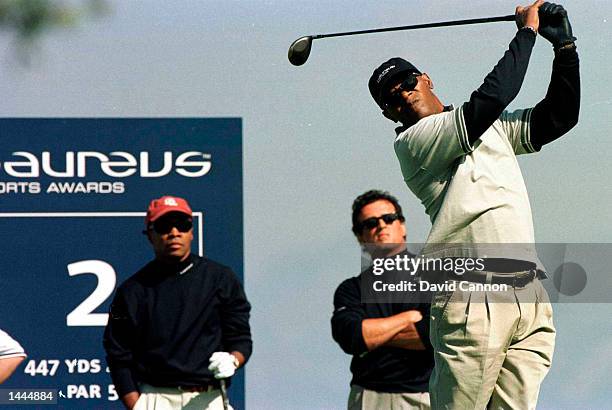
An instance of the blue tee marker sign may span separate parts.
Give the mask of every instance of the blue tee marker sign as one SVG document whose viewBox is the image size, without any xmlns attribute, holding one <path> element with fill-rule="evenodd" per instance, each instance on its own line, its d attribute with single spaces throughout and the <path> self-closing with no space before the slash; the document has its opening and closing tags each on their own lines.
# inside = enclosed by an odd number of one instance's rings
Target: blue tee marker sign
<svg viewBox="0 0 612 410">
<path fill-rule="evenodd" d="M 0 326 L 21 343 L 29 356 L 11 378 L 1 386 L 4 391 L 32 390 L 56 392 L 57 406 L 68 409 L 99 408 L 122 408 L 109 375 L 102 345 L 102 335 L 115 288 L 153 258 L 152 248 L 142 233 L 146 208 L 150 200 L 165 195 L 181 196 L 188 200 L 194 211 L 194 238 L 192 252 L 209 257 L 231 267 L 239 277 L 243 279 L 242 122 L 240 118 L 70 119 L 20 119 L 0 119 L 0 136 L 4 144 L 0 154 L 0 228 L 4 235 L 0 261 Z M 233 379 L 229 400 L 235 409 L 244 408 L 244 374 L 241 369 Z M 45 402 L 29 402 L 20 408 L 38 408 Z"/>
</svg>

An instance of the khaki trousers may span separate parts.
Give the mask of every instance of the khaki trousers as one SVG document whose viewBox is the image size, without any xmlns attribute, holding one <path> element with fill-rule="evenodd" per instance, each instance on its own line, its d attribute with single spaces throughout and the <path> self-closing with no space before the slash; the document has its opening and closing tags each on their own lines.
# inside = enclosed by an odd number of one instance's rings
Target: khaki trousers
<svg viewBox="0 0 612 410">
<path fill-rule="evenodd" d="M 434 410 L 443 409 L 515 409 L 526 410 L 535 408 L 541 383 L 550 368 L 554 349 L 555 333 L 552 318 L 552 308 L 547 294 L 540 281 L 536 279 L 524 287 L 516 288 L 509 286 L 507 291 L 494 292 L 459 290 L 435 293 L 431 307 L 430 338 L 434 349 L 435 367 L 430 380 L 431 405 Z"/>
<path fill-rule="evenodd" d="M 392 410 L 431 410 L 428 392 L 418 393 L 386 393 L 365 389 L 359 386 L 353 385 L 349 397 L 348 406 L 348 410 L 374 410 L 379 409 Z"/>
<path fill-rule="evenodd" d="M 157 387 L 146 384 L 140 384 L 141 395 L 132 410 L 223 410 L 223 403 L 220 390 L 212 390 L 208 392 L 186 392 L 182 391 L 177 388 Z"/>
</svg>

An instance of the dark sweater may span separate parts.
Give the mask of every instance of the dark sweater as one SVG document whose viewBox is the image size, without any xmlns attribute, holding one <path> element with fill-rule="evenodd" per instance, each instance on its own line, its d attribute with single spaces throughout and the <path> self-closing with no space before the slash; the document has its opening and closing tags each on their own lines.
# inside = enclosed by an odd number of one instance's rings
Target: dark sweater
<svg viewBox="0 0 612 410">
<path fill-rule="evenodd" d="M 208 370 L 210 356 L 216 351 L 239 351 L 247 360 L 253 350 L 248 320 L 250 307 L 238 278 L 229 268 L 208 259 L 190 255 L 187 260 L 175 265 L 169 265 L 156 260 L 151 262 L 127 280 L 117 289 L 111 308 L 109 321 L 104 334 L 104 346 L 113 381 L 120 396 L 138 390 L 138 381 L 161 387 L 190 386 L 211 384 L 215 382 L 212 372 Z"/>
<path fill-rule="evenodd" d="M 482 84 L 470 97 L 469 101 L 464 104 L 464 116 L 469 141 L 473 144 L 493 123 L 519 92 L 525 76 L 531 54 L 537 35 L 529 29 L 520 29 L 511 42 L 508 49 L 491 72 L 487 75 Z M 531 140 L 537 150 L 563 135 L 577 123 L 580 105 L 579 57 L 574 46 L 567 49 L 555 51 L 551 77 L 546 96 L 534 108 L 531 117 Z"/>
<path fill-rule="evenodd" d="M 434 365 L 433 350 L 429 341 L 429 303 L 362 303 L 362 275 L 372 275 L 371 270 L 367 270 L 360 275 L 346 280 L 337 288 L 334 297 L 334 311 L 331 321 L 333 338 L 347 354 L 352 354 L 351 371 L 353 375 L 350 385 L 357 385 L 364 388 L 381 392 L 400 393 L 427 392 L 429 378 Z M 412 350 L 383 346 L 368 352 L 362 334 L 362 321 L 371 318 L 384 318 L 412 309 L 422 312 L 423 319 L 415 324 L 422 342 L 427 350 Z"/>
</svg>

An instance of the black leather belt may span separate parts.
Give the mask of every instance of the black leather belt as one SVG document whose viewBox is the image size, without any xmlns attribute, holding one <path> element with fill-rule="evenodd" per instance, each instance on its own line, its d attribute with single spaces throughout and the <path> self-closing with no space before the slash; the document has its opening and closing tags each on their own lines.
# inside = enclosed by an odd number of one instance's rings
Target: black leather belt
<svg viewBox="0 0 612 410">
<path fill-rule="evenodd" d="M 209 392 L 215 389 L 218 389 L 218 387 L 214 385 L 210 384 L 210 385 L 187 386 L 177 386 L 178 390 L 185 392 Z"/>
<path fill-rule="evenodd" d="M 483 272 L 467 272 L 462 275 L 452 274 L 446 276 L 450 279 L 460 280 L 478 283 L 503 284 L 509 285 L 515 287 L 524 287 L 535 279 L 537 274 L 535 269 L 518 273 L 514 275 L 500 275 L 493 273 L 490 274 L 490 281 L 489 283 L 487 273 Z"/>
<path fill-rule="evenodd" d="M 503 284 L 515 287 L 522 287 L 527 285 L 537 277 L 536 263 L 518 260 L 497 258 L 484 259 L 484 269 L 481 271 L 467 271 L 462 274 L 457 274 L 453 272 L 442 271 L 430 272 L 422 272 L 421 277 L 425 280 L 443 281 L 448 280 L 465 281 L 477 283 Z M 495 274 L 497 273 L 509 273 L 505 275 Z"/>
<path fill-rule="evenodd" d="M 522 272 L 532 270 L 536 270 L 536 263 L 521 260 L 501 258 L 482 258 L 484 267 L 483 271 L 489 272 L 504 273 L 509 273 Z"/>
</svg>

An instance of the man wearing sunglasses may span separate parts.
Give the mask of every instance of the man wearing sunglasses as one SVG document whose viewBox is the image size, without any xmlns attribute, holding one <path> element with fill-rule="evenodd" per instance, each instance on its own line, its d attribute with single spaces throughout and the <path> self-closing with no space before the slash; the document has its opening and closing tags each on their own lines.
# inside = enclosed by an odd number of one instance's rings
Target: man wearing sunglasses
<svg viewBox="0 0 612 410">
<path fill-rule="evenodd" d="M 207 258 L 200 257 L 190 252 L 193 235 L 192 211 L 186 200 L 171 195 L 151 200 L 145 219 L 145 233 L 153 249 L 156 258 L 119 286 L 111 306 L 109 321 L 104 334 L 104 345 L 111 374 L 117 392 L 127 409 L 180 409 L 184 408 L 223 409 L 219 380 L 231 377 L 237 368 L 245 364 L 252 350 L 249 320 L 250 305 L 238 279 L 230 269 Z"/>
<path fill-rule="evenodd" d="M 404 299 L 399 303 L 390 303 L 384 296 L 374 301 L 366 300 L 364 293 L 372 276 L 372 266 L 359 275 L 348 279 L 341 283 L 334 294 L 334 311 L 331 321 L 333 338 L 346 353 L 353 355 L 351 370 L 353 375 L 348 403 L 348 410 L 387 409 L 429 409 L 428 381 L 433 365 L 432 349 L 428 341 L 429 309 L 427 304 Z M 364 250 L 373 258 L 391 258 L 405 253 L 409 257 L 413 256 L 406 251 L 406 230 L 401 207 L 396 198 L 386 192 L 371 190 L 356 198 L 352 207 L 353 232 Z"/>
<path fill-rule="evenodd" d="M 533 153 L 566 133 L 577 123 L 580 103 L 579 61 L 567 12 L 562 6 L 539 0 L 529 6 L 516 8 L 517 31 L 504 55 L 467 102 L 456 108 L 445 106 L 433 92 L 433 82 L 429 76 L 401 58 L 390 59 L 375 70 L 369 82 L 370 92 L 386 117 L 402 125 L 396 129 L 395 149 L 406 185 L 422 202 L 433 224 L 423 253 L 430 257 L 458 257 L 485 258 L 485 271 L 470 273 L 470 281 L 486 284 L 507 284 L 511 290 L 506 293 L 458 291 L 436 293 L 431 305 L 432 341 L 436 363 L 430 384 L 432 407 L 439 409 L 454 408 L 535 408 L 541 383 L 551 364 L 555 338 L 551 307 L 546 292 L 538 279 L 547 277 L 535 251 L 533 224 L 529 200 L 516 155 Z M 532 108 L 506 112 L 506 108 L 520 90 L 538 33 L 550 42 L 555 50 L 551 76 L 545 98 Z M 466 278 L 446 273 L 439 280 L 459 281 Z"/>
</svg>

